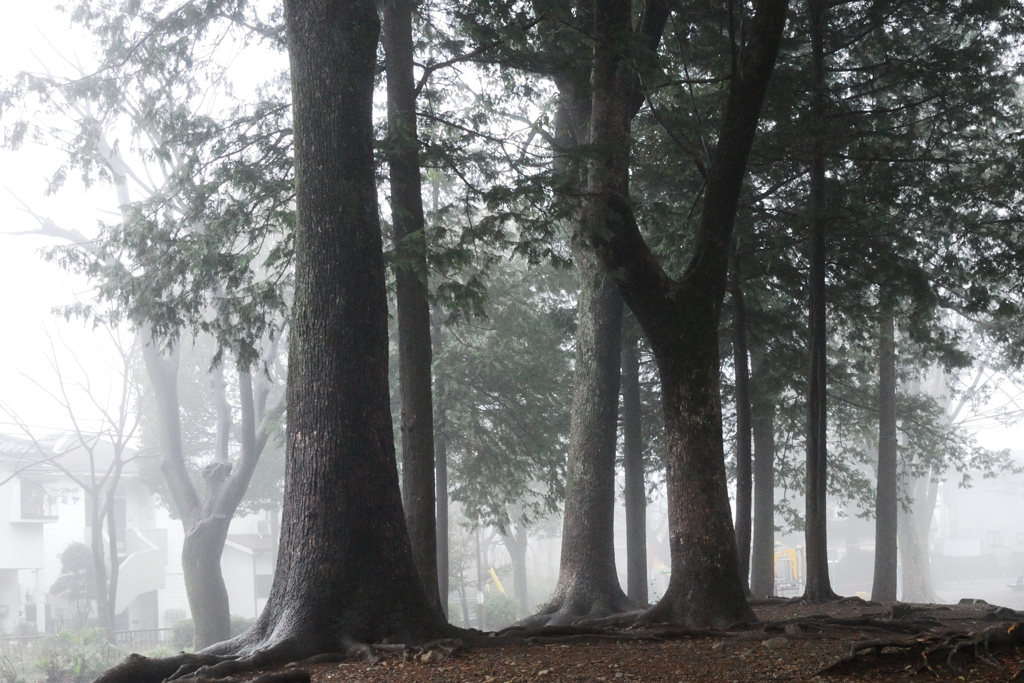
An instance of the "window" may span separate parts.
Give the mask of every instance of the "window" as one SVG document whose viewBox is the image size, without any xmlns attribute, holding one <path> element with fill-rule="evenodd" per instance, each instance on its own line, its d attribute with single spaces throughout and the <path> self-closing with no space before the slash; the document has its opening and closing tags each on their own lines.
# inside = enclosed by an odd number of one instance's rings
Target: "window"
<svg viewBox="0 0 1024 683">
<path fill-rule="evenodd" d="M 989 531 L 987 535 L 987 540 L 989 548 L 998 548 L 1002 546 L 1001 537 L 1001 531 Z"/>
<path fill-rule="evenodd" d="M 56 517 L 55 502 L 53 498 L 49 496 L 42 486 L 25 479 L 21 479 L 21 519 L 26 520 L 48 519 Z"/>
</svg>

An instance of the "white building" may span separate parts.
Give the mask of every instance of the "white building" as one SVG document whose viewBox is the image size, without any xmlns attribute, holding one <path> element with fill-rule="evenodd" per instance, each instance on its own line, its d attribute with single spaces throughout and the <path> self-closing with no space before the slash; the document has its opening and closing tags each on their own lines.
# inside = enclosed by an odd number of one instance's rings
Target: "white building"
<svg viewBox="0 0 1024 683">
<path fill-rule="evenodd" d="M 51 437 L 37 445 L 26 440 L 0 436 L 0 634 L 28 634 L 74 628 L 73 613 L 48 591 L 61 572 L 60 553 L 74 541 L 92 545 L 90 525 L 92 498 L 82 485 L 91 486 L 93 471 L 100 477 L 114 457 L 110 444 L 97 444 L 93 463 L 84 449 L 66 448 L 70 440 Z M 136 475 L 135 462 L 126 464 L 114 503 L 119 574 L 116 598 L 116 631 L 144 631 L 169 628 L 180 619 L 190 617 L 180 560 L 184 534 L 180 521 L 172 519 Z M 276 558 L 275 530 L 264 515 L 233 520 L 222 564 L 233 614 L 253 618 L 265 604 Z"/>
</svg>

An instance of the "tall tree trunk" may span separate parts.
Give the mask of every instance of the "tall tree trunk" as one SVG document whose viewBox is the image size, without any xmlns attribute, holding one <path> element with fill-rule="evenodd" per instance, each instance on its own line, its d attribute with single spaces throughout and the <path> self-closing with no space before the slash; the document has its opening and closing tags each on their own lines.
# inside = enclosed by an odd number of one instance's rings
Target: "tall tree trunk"
<svg viewBox="0 0 1024 683">
<path fill-rule="evenodd" d="M 229 517 L 203 518 L 186 532 L 186 539 L 182 547 L 182 565 L 186 591 L 190 605 L 202 605 L 200 610 L 193 609 L 194 643 L 197 648 L 207 647 L 230 638 L 230 608 L 228 595 L 221 568 L 221 557 L 231 521 Z"/>
<path fill-rule="evenodd" d="M 623 302 L 620 296 L 588 248 L 576 248 L 574 252 L 580 284 L 577 324 L 575 376 L 570 432 L 559 578 L 551 600 L 529 623 L 555 625 L 567 624 L 582 618 L 603 616 L 631 608 L 633 604 L 620 589 L 615 565 L 614 541 L 615 458 Z"/>
<path fill-rule="evenodd" d="M 113 606 L 109 598 L 108 572 L 105 557 L 107 550 L 103 540 L 105 506 L 102 491 L 89 492 L 92 500 L 92 514 L 90 531 L 93 562 L 94 580 L 97 608 L 97 615 L 100 627 L 109 641 L 114 643 L 114 621 Z M 111 559 L 111 563 L 116 562 L 116 555 Z"/>
<path fill-rule="evenodd" d="M 646 515 L 647 501 L 646 494 L 639 369 L 640 370 L 639 328 L 635 320 L 630 314 L 624 318 L 621 373 L 623 441 L 624 497 L 627 555 L 627 596 L 641 606 L 648 603 L 648 582 L 646 532 Z"/>
<path fill-rule="evenodd" d="M 577 164 L 564 162 L 568 155 L 556 157 L 556 171 L 569 180 L 570 189 L 585 185 L 573 243 L 580 279 L 575 391 L 573 402 L 560 575 L 552 600 L 531 623 L 561 624 L 629 609 L 636 605 L 621 591 L 614 562 L 614 472 L 615 426 L 619 388 L 622 300 L 614 284 L 605 275 L 589 240 L 589 232 L 606 221 L 606 193 L 628 195 L 630 145 L 629 126 L 644 99 L 634 71 L 619 71 L 621 41 L 630 33 L 652 53 L 658 44 L 668 16 L 667 5 L 659 1 L 647 1 L 635 33 L 631 23 L 629 2 L 616 2 L 580 11 L 564 21 L 582 22 L 581 31 L 589 34 L 591 25 L 609 34 L 603 47 L 571 60 L 574 66 L 555 76 L 561 100 L 558 137 L 564 151 L 583 141 L 602 151 L 583 171 Z M 605 81 L 602 89 L 594 88 L 600 71 Z M 580 64 L 590 64 L 591 70 L 580 69 Z"/>
<path fill-rule="evenodd" d="M 448 535 L 449 531 L 447 437 L 442 428 L 438 429 L 435 441 L 436 497 L 436 513 L 437 565 L 438 587 L 445 616 L 449 617 L 447 599 L 450 591 L 449 584 L 449 550 Z M 444 408 L 440 407 L 438 415 L 442 425 L 444 421 Z"/>
<path fill-rule="evenodd" d="M 111 617 L 112 628 L 117 615 L 116 606 L 116 599 L 119 576 L 120 561 L 117 550 L 117 539 L 116 492 L 120 477 L 122 466 L 119 456 L 106 492 L 104 505 L 106 509 L 108 552 L 110 564 L 105 597 L 108 605 L 107 609 Z"/>
<path fill-rule="evenodd" d="M 449 536 L 448 454 L 447 415 L 447 374 L 441 371 L 435 379 L 437 387 L 436 417 L 434 421 L 436 526 L 437 570 L 439 592 L 446 617 L 450 617 L 448 610 L 448 596 L 450 591 Z M 431 319 L 432 341 L 439 349 L 443 342 L 439 315 L 435 315 Z M 468 626 L 468 616 L 464 623 Z"/>
<path fill-rule="evenodd" d="M 900 478 L 905 482 L 909 479 L 909 494 L 914 497 L 909 510 L 904 510 L 900 505 L 897 509 L 899 552 L 902 563 L 902 598 L 905 602 L 928 603 L 941 602 L 932 585 L 928 541 L 928 534 L 935 505 L 938 483 L 932 481 L 930 476 L 910 478 L 901 466 Z"/>
<path fill-rule="evenodd" d="M 774 397 L 764 389 L 763 361 L 753 363 L 751 402 L 751 422 L 754 451 L 754 500 L 750 587 L 752 596 L 756 598 L 765 598 L 775 594 L 774 577 L 775 566 L 774 553 L 774 513 L 775 509 L 774 490 L 774 468 L 775 446 L 774 419 Z"/>
<path fill-rule="evenodd" d="M 896 381 L 894 323 L 891 311 L 885 311 L 880 322 L 879 350 L 879 436 L 877 469 L 875 546 L 874 569 L 871 600 L 875 602 L 895 602 L 897 598 L 897 523 L 898 507 L 897 474 L 898 452 L 896 416 Z"/>
<path fill-rule="evenodd" d="M 401 403 L 402 489 L 405 516 L 413 551 L 413 557 L 428 597 L 438 609 L 443 609 L 438 583 L 436 539 L 433 422 L 431 383 L 432 354 L 425 237 L 416 114 L 416 95 L 414 74 L 411 0 L 385 0 L 383 16 L 385 62 L 387 79 L 388 139 L 392 216 L 397 263 L 395 271 Z"/>
<path fill-rule="evenodd" d="M 824 36 L 827 0 L 809 0 L 812 50 L 812 93 L 813 149 L 810 173 L 809 334 L 809 382 L 806 451 L 805 543 L 806 549 L 806 582 L 804 600 L 812 602 L 828 601 L 836 597 L 830 583 L 827 554 L 827 458 L 826 439 L 827 425 L 826 402 L 827 393 L 826 370 L 827 331 L 826 327 L 824 218 L 825 150 L 824 127 L 825 107 Z"/>
<path fill-rule="evenodd" d="M 387 314 L 384 265 L 374 177 L 372 105 L 379 21 L 375 4 L 369 0 L 335 3 L 324 0 L 286 0 L 285 19 L 290 58 L 294 123 L 297 223 L 295 231 L 295 290 L 290 337 L 286 474 L 281 545 L 273 586 L 265 609 L 246 634 L 208 651 L 244 655 L 260 652 L 264 660 L 289 661 L 336 650 L 343 642 L 425 642 L 448 632 L 441 611 L 426 596 L 416 568 L 404 520 L 393 441 L 388 393 Z"/>
<path fill-rule="evenodd" d="M 694 626 L 719 626 L 756 619 L 746 600 L 739 577 L 737 553 L 725 471 L 719 387 L 718 324 L 726 287 L 728 252 L 740 192 L 763 101 L 781 41 L 787 7 L 785 0 L 763 0 L 758 6 L 730 84 L 717 145 L 708 172 L 701 219 L 694 242 L 694 254 L 680 282 L 666 275 L 639 230 L 627 196 L 606 189 L 601 197 L 605 210 L 590 225 L 589 237 L 605 266 L 614 274 L 626 300 L 646 333 L 660 372 L 665 423 L 667 484 L 672 574 L 665 596 L 646 616 L 653 621 L 669 621 Z M 626 70 L 621 62 L 621 43 L 629 17 L 625 0 L 599 0 L 597 7 L 592 143 L 598 148 L 614 147 L 617 124 L 614 107 L 615 82 Z M 609 112 L 598 109 L 598 102 L 611 106 Z"/>
<path fill-rule="evenodd" d="M 751 396 L 748 360 L 747 328 L 746 313 L 739 274 L 740 262 L 735 245 L 730 252 L 730 289 L 732 301 L 732 335 L 735 376 L 736 416 L 736 521 L 735 528 L 740 578 L 744 585 L 748 585 L 751 543 L 752 472 L 751 446 Z"/>
<path fill-rule="evenodd" d="M 528 581 L 526 557 L 528 546 L 528 528 L 520 522 L 515 522 L 515 529 L 510 528 L 507 533 L 502 533 L 501 538 L 511 558 L 513 577 L 513 589 L 515 594 L 519 615 L 529 614 L 531 607 L 528 594 Z"/>
</svg>

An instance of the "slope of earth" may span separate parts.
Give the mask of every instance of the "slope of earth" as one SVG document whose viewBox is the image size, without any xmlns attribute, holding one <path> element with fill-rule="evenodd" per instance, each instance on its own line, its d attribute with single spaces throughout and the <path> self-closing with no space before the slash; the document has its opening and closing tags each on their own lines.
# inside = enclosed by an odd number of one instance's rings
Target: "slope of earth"
<svg viewBox="0 0 1024 683">
<path fill-rule="evenodd" d="M 369 661 L 301 662 L 270 672 L 253 672 L 242 680 L 285 683 L 430 683 L 437 682 L 480 683 L 573 682 L 628 683 L 632 681 L 751 683 L 766 681 L 1024 681 L 1024 614 L 978 602 L 955 605 L 885 605 L 854 600 L 822 605 L 805 605 L 791 600 L 755 606 L 761 624 L 719 632 L 696 632 L 654 627 L 611 632 L 607 627 L 589 630 L 509 634 L 522 642 L 464 646 L 450 640 L 425 649 L 386 645 L 368 649 Z"/>
</svg>

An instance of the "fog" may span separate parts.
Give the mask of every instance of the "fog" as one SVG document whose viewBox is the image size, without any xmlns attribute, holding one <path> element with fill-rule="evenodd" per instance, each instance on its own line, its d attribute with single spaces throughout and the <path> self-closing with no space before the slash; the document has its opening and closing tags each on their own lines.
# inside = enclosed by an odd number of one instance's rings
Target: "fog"
<svg viewBox="0 0 1024 683">
<path fill-rule="evenodd" d="M 112 471 L 120 477 L 109 502 L 120 578 L 112 596 L 114 629 L 127 647 L 173 643 L 176 627 L 191 617 L 180 558 L 185 536 L 172 493 L 157 466 L 160 448 L 152 385 L 141 356 L 139 331 L 125 324 L 97 325 L 97 318 L 61 315 L 70 305 L 95 303 L 95 283 L 44 259 L 41 252 L 62 242 L 37 232 L 47 221 L 92 239 L 101 221 L 117 223 L 121 214 L 116 191 L 109 183 L 87 186 L 72 174 L 58 193 L 47 193 L 47 182 L 68 154 L 51 143 L 29 141 L 20 150 L 0 149 L 0 309 L 0 487 L 0 637 L 33 637 L 97 623 L 97 600 L 54 593 L 55 581 L 72 571 L 60 558 L 70 545 L 108 538 L 91 526 L 96 506 L 112 487 Z M 571 271 L 527 267 L 508 253 L 486 274 L 492 284 L 479 316 L 450 314 L 434 355 L 452 385 L 447 428 L 451 474 L 449 517 L 449 620 L 459 625 L 497 630 L 531 614 L 547 601 L 558 579 L 561 532 L 560 505 L 552 472 L 564 472 L 572 368 L 575 295 Z M 987 452 L 1008 451 L 1007 459 L 986 470 L 971 464 L 925 475 L 917 497 L 906 494 L 925 543 L 928 575 L 936 601 L 951 603 L 968 598 L 1024 610 L 1024 438 L 1020 388 L 1010 375 L 976 366 L 948 383 L 973 384 L 969 405 L 955 423 Z M 282 321 L 277 338 L 260 338 L 267 441 L 248 496 L 232 521 L 221 563 L 233 616 L 251 621 L 266 604 L 275 566 L 283 483 L 283 423 L 272 413 L 287 377 L 286 326 Z M 210 370 L 218 351 L 211 336 L 183 334 L 175 349 L 183 417 L 184 459 L 197 486 L 213 465 L 238 467 L 243 457 L 240 429 L 242 393 L 230 350 L 219 369 Z M 833 588 L 842 595 L 870 597 L 874 551 L 873 510 L 851 491 L 839 491 L 829 499 L 829 567 Z M 779 472 L 776 490 L 776 596 L 799 597 L 806 576 L 799 514 L 805 505 L 793 481 L 801 472 L 802 444 L 779 426 Z M 67 19 L 42 8 L 19 7 L 0 30 L 0 66 L 5 80 L 24 69 L 60 63 L 54 43 L 74 54 L 84 39 L 60 32 Z M 647 356 L 644 380 L 649 496 L 646 543 L 648 596 L 653 603 L 665 592 L 670 572 L 669 537 L 663 476 L 659 461 L 656 375 Z M 267 73 L 281 66 L 279 55 L 235 59 L 236 93 L 251 94 Z M 626 585 L 624 512 L 621 475 L 616 484 L 615 547 L 620 584 Z M 486 459 L 515 458 L 517 499 L 511 499 L 485 461 L 482 474 L 473 468 Z M 502 537 L 511 531 L 527 536 L 525 587 L 515 583 L 512 556 Z M 850 468 L 866 482 L 874 482 L 870 444 Z M 487 368 L 499 368 L 493 377 L 473 363 L 487 352 Z M 397 359 L 392 359 L 392 395 L 397 397 Z M 145 163 L 145 154 L 125 151 L 128 162 Z M 734 426 L 727 418 L 725 440 L 734 440 Z M 526 370 L 543 366 L 542 377 L 530 378 Z M 900 597 L 904 600 L 905 568 L 900 567 Z M 139 183 L 128 183 L 137 198 L 145 193 Z M 910 396 L 918 376 L 900 388 Z"/>
</svg>

